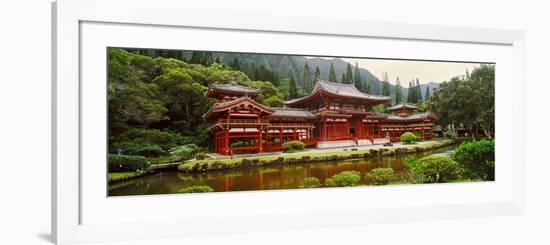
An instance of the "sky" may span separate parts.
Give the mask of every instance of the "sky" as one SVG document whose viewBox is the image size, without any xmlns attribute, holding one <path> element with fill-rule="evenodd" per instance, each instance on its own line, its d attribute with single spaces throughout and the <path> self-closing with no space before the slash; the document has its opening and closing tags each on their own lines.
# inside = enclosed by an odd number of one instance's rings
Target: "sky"
<svg viewBox="0 0 550 245">
<path fill-rule="evenodd" d="M 449 62 L 433 61 L 422 61 L 402 60 L 368 59 L 363 58 L 359 59 L 355 58 L 342 58 L 353 65 L 357 62 L 360 67 L 369 70 L 372 74 L 381 79 L 384 72 L 387 72 L 391 83 L 395 85 L 396 77 L 399 77 L 402 86 L 407 86 L 408 82 L 414 79 L 418 78 L 420 83 L 423 84 L 431 82 L 440 82 L 447 81 L 454 77 L 466 74 L 466 68 L 469 72 L 481 64 L 475 63 Z"/>
</svg>

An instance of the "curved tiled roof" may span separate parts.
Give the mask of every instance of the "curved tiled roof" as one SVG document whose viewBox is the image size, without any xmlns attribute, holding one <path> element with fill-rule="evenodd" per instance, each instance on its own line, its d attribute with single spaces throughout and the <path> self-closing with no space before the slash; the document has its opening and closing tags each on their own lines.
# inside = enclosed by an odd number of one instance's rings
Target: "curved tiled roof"
<svg viewBox="0 0 550 245">
<path fill-rule="evenodd" d="M 211 95 L 215 92 L 219 92 L 231 94 L 244 95 L 257 95 L 261 93 L 258 89 L 252 88 L 237 84 L 234 80 L 232 82 L 224 84 L 211 84 L 208 89 L 207 94 L 207 95 Z"/>
<path fill-rule="evenodd" d="M 391 121 L 399 121 L 406 122 L 419 120 L 424 119 L 431 116 L 434 117 L 436 116 L 432 113 L 428 111 L 429 112 L 418 113 L 414 114 L 404 117 L 393 115 L 389 115 L 386 120 Z"/>
<path fill-rule="evenodd" d="M 296 108 L 285 108 L 271 107 L 271 109 L 275 112 L 268 117 L 274 118 L 278 118 L 276 117 L 283 118 L 294 118 L 311 119 L 315 119 L 316 117 L 309 111 L 304 109 Z"/>
<path fill-rule="evenodd" d="M 416 106 L 404 103 L 400 103 L 402 104 L 398 104 L 392 107 L 387 108 L 389 111 L 401 109 L 418 109 L 418 107 Z"/>
<path fill-rule="evenodd" d="M 381 103 L 389 101 L 391 97 L 385 96 L 380 96 L 367 94 L 360 91 L 352 84 L 348 84 L 336 83 L 322 80 L 318 79 L 315 86 L 313 90 L 309 95 L 299 98 L 292 100 L 286 101 L 285 104 L 293 104 L 307 99 L 312 97 L 316 95 L 318 91 L 322 91 L 329 94 L 350 98 L 363 100 L 367 100 L 373 102 L 377 102 Z"/>
<path fill-rule="evenodd" d="M 264 110 L 269 113 L 273 113 L 273 109 L 266 106 L 257 102 L 249 97 L 242 97 L 237 99 L 220 103 L 215 103 L 203 116 L 203 118 L 207 118 L 214 113 L 220 112 L 225 110 L 225 108 L 229 108 L 232 106 L 237 105 L 242 102 L 247 102 L 256 106 Z"/>
</svg>

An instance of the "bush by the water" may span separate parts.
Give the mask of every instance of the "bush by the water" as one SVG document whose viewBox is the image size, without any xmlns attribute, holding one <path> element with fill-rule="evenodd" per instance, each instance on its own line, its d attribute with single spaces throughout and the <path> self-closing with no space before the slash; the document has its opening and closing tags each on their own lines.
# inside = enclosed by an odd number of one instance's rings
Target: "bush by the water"
<svg viewBox="0 0 550 245">
<path fill-rule="evenodd" d="M 494 140 L 487 140 L 483 139 L 483 140 L 474 141 L 461 144 L 460 146 L 453 151 L 452 158 L 464 167 L 466 175 L 473 179 L 479 179 L 493 181 L 495 174 L 494 162 L 495 158 L 495 144 Z"/>
<path fill-rule="evenodd" d="M 308 178 L 304 178 L 302 181 L 301 187 L 306 188 L 313 188 L 320 187 L 321 185 L 321 183 L 319 179 L 315 177 L 306 177 Z"/>
<path fill-rule="evenodd" d="M 179 190 L 179 193 L 198 193 L 213 192 L 214 190 L 214 189 L 208 186 L 204 185 L 199 185 L 197 186 L 192 186 L 184 188 Z"/>
<path fill-rule="evenodd" d="M 299 141 L 290 141 L 282 144 L 283 151 L 286 152 L 295 152 L 302 151 L 305 149 L 305 145 L 303 142 Z"/>
<path fill-rule="evenodd" d="M 400 137 L 400 141 L 406 143 L 413 143 L 417 141 L 417 137 L 414 133 L 410 132 L 404 132 Z"/>
<path fill-rule="evenodd" d="M 176 156 L 180 158 L 180 160 L 184 160 L 189 159 L 195 156 L 195 155 L 199 149 L 195 144 L 186 144 L 188 145 L 178 146 L 174 147 L 170 149 L 170 154 L 174 156 Z"/>
<path fill-rule="evenodd" d="M 124 155 L 108 154 L 108 166 L 109 172 L 126 172 L 145 171 L 149 170 L 150 164 L 147 158 L 140 156 Z"/>
<path fill-rule="evenodd" d="M 198 160 L 204 160 L 206 158 L 206 154 L 202 152 L 197 153 L 195 154 L 195 158 Z"/>
<path fill-rule="evenodd" d="M 393 176 L 394 172 L 395 171 L 391 168 L 377 168 L 370 170 L 366 175 L 366 177 L 370 180 L 371 180 L 374 185 L 387 185 L 390 181 Z"/>
<path fill-rule="evenodd" d="M 419 160 L 423 167 L 423 174 L 425 178 L 425 182 L 432 183 L 443 183 L 458 179 L 461 177 L 462 169 L 458 163 L 449 157 L 443 156 L 429 156 L 423 158 Z"/>
<path fill-rule="evenodd" d="M 355 186 L 359 184 L 361 180 L 360 173 L 356 171 L 344 171 L 331 177 L 326 180 L 326 184 L 327 186 L 338 187 Z"/>
</svg>

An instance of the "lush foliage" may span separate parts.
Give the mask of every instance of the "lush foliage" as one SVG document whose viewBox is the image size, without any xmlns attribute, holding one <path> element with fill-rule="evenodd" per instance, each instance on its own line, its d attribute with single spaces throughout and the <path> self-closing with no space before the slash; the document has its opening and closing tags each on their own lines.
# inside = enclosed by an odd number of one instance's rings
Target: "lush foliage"
<svg viewBox="0 0 550 245">
<path fill-rule="evenodd" d="M 410 132 L 404 132 L 400 137 L 400 141 L 406 143 L 413 143 L 417 141 L 417 137 L 414 133 Z"/>
<path fill-rule="evenodd" d="M 419 160 L 419 166 L 417 166 L 417 170 L 420 169 L 420 174 L 425 183 L 443 183 L 447 182 L 461 178 L 462 169 L 459 164 L 450 158 L 446 156 L 439 156 L 435 155 L 431 156 L 425 157 Z"/>
<path fill-rule="evenodd" d="M 447 82 L 442 83 L 438 89 L 434 91 L 429 100 L 430 111 L 434 112 L 439 118 L 438 123 L 444 126 L 451 125 L 451 127 L 458 127 L 460 123 L 470 132 L 469 134 L 475 137 L 478 135 L 478 131 L 481 131 L 485 137 L 490 138 L 494 137 L 494 100 L 495 92 L 494 88 L 495 72 L 495 65 L 481 65 L 473 70 L 471 74 L 467 74 L 461 77 L 456 77 Z"/>
<path fill-rule="evenodd" d="M 361 177 L 359 172 L 355 171 L 344 171 L 327 179 L 325 184 L 328 186 L 336 187 L 355 186 L 359 184 L 361 180 Z"/>
<path fill-rule="evenodd" d="M 108 168 L 109 172 L 120 172 L 141 171 L 145 171 L 149 170 L 150 164 L 147 158 L 140 156 L 118 155 L 112 154 L 108 154 Z"/>
<path fill-rule="evenodd" d="M 305 149 L 305 145 L 303 142 L 299 141 L 290 141 L 283 143 L 282 146 L 284 152 L 289 152 L 287 153 L 294 152 L 302 151 Z"/>
<path fill-rule="evenodd" d="M 391 168 L 377 168 L 370 170 L 366 175 L 366 177 L 375 185 L 384 185 L 388 184 L 393 176 L 394 172 L 395 171 Z"/>
<path fill-rule="evenodd" d="M 414 153 L 422 151 L 431 150 L 455 143 L 451 140 L 441 140 L 419 145 L 406 145 L 398 147 L 385 148 L 381 149 L 357 149 L 353 147 L 351 151 L 317 152 L 308 152 L 285 155 L 269 155 L 254 157 L 240 157 L 221 159 L 213 159 L 190 161 L 186 161 L 177 166 L 179 170 L 185 172 L 194 172 L 215 170 L 236 168 L 254 166 L 263 166 L 271 164 L 296 164 L 312 162 L 322 162 L 366 158 L 382 156 L 391 156 L 399 154 Z"/>
<path fill-rule="evenodd" d="M 443 183 L 459 179 L 462 177 L 463 170 L 459 164 L 450 158 L 445 156 L 439 156 L 436 155 L 432 156 L 425 157 L 419 160 L 413 159 L 408 159 L 405 164 L 409 169 L 411 173 L 410 175 L 412 183 Z"/>
<path fill-rule="evenodd" d="M 494 180 L 495 174 L 495 144 L 494 140 L 477 140 L 479 141 L 466 142 L 462 144 L 454 150 L 452 155 L 453 159 L 463 166 L 468 176 L 473 179 Z"/>
<path fill-rule="evenodd" d="M 319 187 L 321 186 L 321 182 L 318 178 L 314 177 L 306 177 L 308 178 L 304 178 L 302 181 L 301 187 L 306 188 L 314 188 Z"/>
<path fill-rule="evenodd" d="M 199 185 L 197 186 L 192 186 L 184 188 L 179 190 L 179 193 L 200 193 L 213 192 L 214 190 L 214 189 L 208 186 L 204 185 Z"/>
<path fill-rule="evenodd" d="M 450 139 L 457 139 L 458 137 L 458 133 L 457 135 L 456 131 L 452 130 L 448 130 L 444 132 L 444 137 Z"/>
<path fill-rule="evenodd" d="M 171 155 L 179 157 L 180 160 L 185 160 L 191 158 L 193 158 L 197 152 L 199 148 L 194 144 L 188 144 L 186 145 L 174 147 L 171 150 L 170 148 L 170 153 Z"/>
<path fill-rule="evenodd" d="M 195 154 L 195 158 L 198 160 L 204 160 L 206 158 L 206 154 L 203 152 L 199 152 Z"/>
</svg>

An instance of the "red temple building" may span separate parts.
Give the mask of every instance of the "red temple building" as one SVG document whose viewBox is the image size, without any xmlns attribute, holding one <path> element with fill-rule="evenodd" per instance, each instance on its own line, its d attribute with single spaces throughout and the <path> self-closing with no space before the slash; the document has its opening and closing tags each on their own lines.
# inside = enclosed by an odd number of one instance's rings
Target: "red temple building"
<svg viewBox="0 0 550 245">
<path fill-rule="evenodd" d="M 308 146 L 315 146 L 320 148 L 358 146 L 387 143 L 391 140 L 396 140 L 405 131 L 421 133 L 423 138 L 432 136 L 432 129 L 435 116 L 428 112 L 415 114 L 416 107 L 409 105 L 397 105 L 387 109 L 392 111 L 393 115 L 379 115 L 372 112 L 371 107 L 390 102 L 390 97 L 370 95 L 361 92 L 351 84 L 342 84 L 318 80 L 312 92 L 307 96 L 285 102 L 285 108 L 276 108 L 263 105 L 253 99 L 260 94 L 259 90 L 243 86 L 233 82 L 226 84 L 214 84 L 210 86 L 207 93 L 208 97 L 217 99 L 217 101 L 204 116 L 205 120 L 211 124 L 209 130 L 213 135 L 215 152 L 224 155 L 239 153 L 273 151 L 280 151 L 284 142 L 296 140 L 302 141 Z"/>
</svg>

